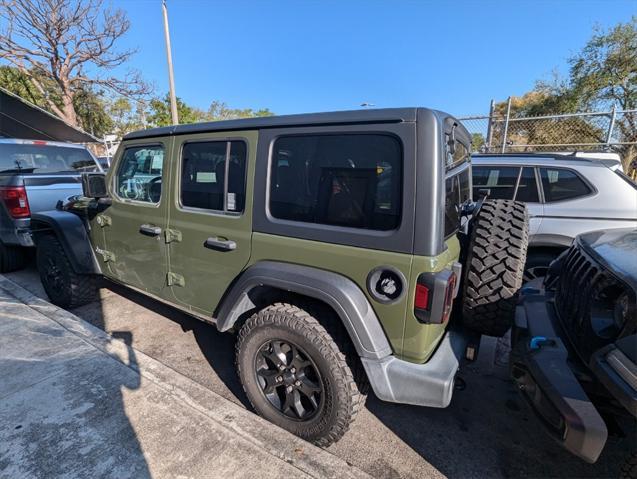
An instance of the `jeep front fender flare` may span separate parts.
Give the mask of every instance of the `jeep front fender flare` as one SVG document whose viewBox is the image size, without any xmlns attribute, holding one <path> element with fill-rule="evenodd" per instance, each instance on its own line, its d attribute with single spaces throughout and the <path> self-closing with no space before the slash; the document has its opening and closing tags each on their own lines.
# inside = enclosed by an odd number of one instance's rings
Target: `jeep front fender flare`
<svg viewBox="0 0 637 479">
<path fill-rule="evenodd" d="M 221 304 L 216 315 L 216 325 L 221 332 L 231 329 L 241 314 L 255 307 L 249 296 L 251 290 L 260 286 L 268 286 L 303 295 L 325 302 L 335 311 L 343 323 L 359 355 L 364 358 L 379 359 L 392 354 L 392 349 L 373 309 L 367 298 L 358 286 L 351 280 L 335 273 L 305 266 L 271 261 L 262 261 L 248 268 L 230 288 Z"/>
<path fill-rule="evenodd" d="M 75 273 L 82 274 L 101 274 L 101 270 L 93 250 L 84 220 L 79 216 L 71 212 L 55 210 L 34 213 L 31 220 L 31 228 L 36 245 L 43 235 L 51 231 L 60 242 Z"/>
</svg>

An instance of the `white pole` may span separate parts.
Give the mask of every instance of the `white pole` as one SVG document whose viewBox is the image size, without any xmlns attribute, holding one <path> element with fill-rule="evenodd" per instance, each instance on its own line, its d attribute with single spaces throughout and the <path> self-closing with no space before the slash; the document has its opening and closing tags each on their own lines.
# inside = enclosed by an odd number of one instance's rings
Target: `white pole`
<svg viewBox="0 0 637 479">
<path fill-rule="evenodd" d="M 173 68 L 172 59 L 170 38 L 168 22 L 168 15 L 167 11 L 166 0 L 162 0 L 162 5 L 164 25 L 165 38 L 167 58 L 169 78 L 169 88 L 171 111 L 172 121 L 175 125 L 179 124 L 177 105 L 175 91 Z"/>
</svg>

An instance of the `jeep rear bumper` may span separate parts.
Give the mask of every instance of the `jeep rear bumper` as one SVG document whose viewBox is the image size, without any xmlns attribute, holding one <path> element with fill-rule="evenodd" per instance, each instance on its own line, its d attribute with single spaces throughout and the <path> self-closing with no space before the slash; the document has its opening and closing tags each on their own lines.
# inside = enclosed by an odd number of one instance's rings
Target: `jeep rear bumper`
<svg viewBox="0 0 637 479">
<path fill-rule="evenodd" d="M 607 440 L 608 432 L 604 421 L 578 381 L 569 358 L 569 352 L 558 334 L 559 328 L 551 297 L 551 295 L 539 290 L 535 290 L 530 294 L 525 296 L 516 311 L 516 322 L 513 334 L 512 373 L 519 388 L 551 436 L 572 453 L 591 463 L 597 460 Z"/>
<path fill-rule="evenodd" d="M 463 334 L 455 331 L 447 331 L 440 343 L 436 351 L 426 363 L 418 364 L 398 359 L 394 356 L 390 356 L 380 359 L 372 359 L 360 357 L 374 392 L 378 398 L 385 401 L 432 407 L 447 407 L 451 401 L 454 385 L 454 379 L 466 349 L 467 339 Z"/>
</svg>

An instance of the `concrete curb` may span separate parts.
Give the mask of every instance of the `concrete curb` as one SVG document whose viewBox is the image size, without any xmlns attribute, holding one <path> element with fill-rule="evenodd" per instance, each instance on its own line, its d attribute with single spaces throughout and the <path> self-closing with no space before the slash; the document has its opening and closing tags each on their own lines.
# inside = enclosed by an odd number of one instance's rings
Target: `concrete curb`
<svg viewBox="0 0 637 479">
<path fill-rule="evenodd" d="M 129 346 L 122 340 L 115 338 L 71 313 L 41 299 L 0 274 L 0 287 L 27 306 L 50 319 L 71 333 L 133 370 L 171 395 L 276 458 L 284 461 L 312 477 L 347 478 L 361 478 L 370 476 L 327 451 L 310 444 L 233 403 L 140 351 L 136 350 L 137 366 L 126 364 L 121 358 L 127 357 Z"/>
</svg>

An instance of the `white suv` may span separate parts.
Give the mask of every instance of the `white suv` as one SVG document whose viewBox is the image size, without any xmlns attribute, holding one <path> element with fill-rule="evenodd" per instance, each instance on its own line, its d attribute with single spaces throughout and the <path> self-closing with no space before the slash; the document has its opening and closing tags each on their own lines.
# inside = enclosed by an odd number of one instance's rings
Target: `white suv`
<svg viewBox="0 0 637 479">
<path fill-rule="evenodd" d="M 513 199 L 526 202 L 530 218 L 530 237 L 525 276 L 527 280 L 544 275 L 547 266 L 558 254 L 569 246 L 576 235 L 589 231 L 616 228 L 637 227 L 637 185 L 619 169 L 600 159 L 541 153 L 526 153 L 522 154 L 476 154 L 472 156 L 473 174 L 473 199 L 480 198 L 480 190 L 489 190 L 489 197 L 495 199 Z"/>
</svg>

